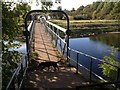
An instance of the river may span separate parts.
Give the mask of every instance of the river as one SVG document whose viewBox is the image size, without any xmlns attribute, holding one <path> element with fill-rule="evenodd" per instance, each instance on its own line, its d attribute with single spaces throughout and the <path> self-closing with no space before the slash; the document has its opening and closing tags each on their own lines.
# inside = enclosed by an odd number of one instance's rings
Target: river
<svg viewBox="0 0 120 90">
<path fill-rule="evenodd" d="M 110 55 L 111 51 L 111 47 L 114 46 L 116 48 L 120 48 L 120 33 L 110 33 L 108 34 L 103 34 L 95 36 L 88 37 L 78 38 L 71 38 L 70 41 L 70 48 L 71 48 L 84 53 L 95 57 L 100 59 L 104 59 L 102 58 L 107 55 L 108 56 Z M 89 68 L 90 64 L 90 58 L 88 58 L 82 55 L 79 55 L 79 63 L 80 63 L 86 67 Z M 98 75 L 102 75 L 101 69 L 99 68 L 99 64 L 101 64 L 101 63 L 95 60 L 93 62 L 93 72 L 97 73 Z M 115 52 L 116 60 L 120 61 L 120 52 L 119 50 L 115 50 Z M 72 52 L 70 53 L 72 54 L 70 54 L 73 60 L 74 58 L 76 61 L 76 55 L 77 57 L 76 53 Z M 72 61 L 71 63 L 73 63 Z"/>
</svg>

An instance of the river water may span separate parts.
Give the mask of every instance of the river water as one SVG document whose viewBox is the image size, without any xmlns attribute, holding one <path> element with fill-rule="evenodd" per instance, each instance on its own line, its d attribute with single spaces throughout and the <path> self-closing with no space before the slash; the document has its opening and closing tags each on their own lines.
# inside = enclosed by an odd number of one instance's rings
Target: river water
<svg viewBox="0 0 120 90">
<path fill-rule="evenodd" d="M 95 57 L 100 59 L 104 59 L 102 58 L 107 55 L 108 56 L 110 55 L 111 51 L 111 47 L 114 46 L 116 48 L 120 48 L 120 33 L 110 33 L 108 34 L 103 34 L 95 36 L 90 37 L 76 38 L 71 38 L 70 41 L 70 48 L 71 48 L 84 53 Z M 82 55 L 77 56 L 79 57 L 79 63 L 83 65 L 89 69 L 90 67 L 90 58 L 86 57 Z M 97 73 L 98 75 L 102 75 L 101 68 L 100 70 L 99 65 L 102 63 L 100 62 L 99 62 L 95 60 L 93 62 L 93 72 Z M 120 52 L 119 50 L 115 50 L 114 54 L 115 53 L 116 60 L 120 61 Z M 72 52 L 69 54 L 71 55 L 72 59 L 76 60 L 76 55 L 77 57 L 76 53 Z M 75 63 L 71 62 L 71 63 L 75 65 Z"/>
<path fill-rule="evenodd" d="M 15 47 L 10 48 L 11 52 L 12 50 L 19 51 L 21 53 L 26 54 L 26 43 L 25 42 L 15 41 L 12 43 L 17 44 L 21 46 L 19 48 Z"/>
</svg>

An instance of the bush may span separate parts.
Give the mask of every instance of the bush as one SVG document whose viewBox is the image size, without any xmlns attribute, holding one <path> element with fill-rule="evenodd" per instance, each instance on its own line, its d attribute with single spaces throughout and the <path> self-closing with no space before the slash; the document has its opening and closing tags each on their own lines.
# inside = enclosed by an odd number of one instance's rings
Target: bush
<svg viewBox="0 0 120 90">
<path fill-rule="evenodd" d="M 81 16 L 76 16 L 72 18 L 75 20 L 81 20 L 85 19 Z"/>
<path fill-rule="evenodd" d="M 105 75 L 109 80 L 116 80 L 117 74 L 117 69 L 118 71 L 117 67 L 115 67 L 111 65 L 109 65 L 112 64 L 118 66 L 119 67 L 120 66 L 120 62 L 116 61 L 115 58 L 114 50 L 112 48 L 111 54 L 110 52 L 110 56 L 104 56 L 104 60 L 106 63 L 100 64 L 100 68 L 102 68 L 102 72 L 104 76 Z M 111 63 L 109 64 L 107 64 L 107 63 Z"/>
</svg>

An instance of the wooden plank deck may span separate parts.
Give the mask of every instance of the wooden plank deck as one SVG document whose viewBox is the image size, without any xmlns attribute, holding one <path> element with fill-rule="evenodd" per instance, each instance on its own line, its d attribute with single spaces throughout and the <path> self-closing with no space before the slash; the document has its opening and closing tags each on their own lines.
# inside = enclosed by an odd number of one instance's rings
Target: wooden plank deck
<svg viewBox="0 0 120 90">
<path fill-rule="evenodd" d="M 35 52 L 37 52 L 39 57 L 38 56 L 39 60 L 37 60 L 41 62 L 42 61 L 48 61 L 46 60 L 53 61 L 58 61 L 58 55 L 56 53 L 55 49 L 54 49 L 52 44 L 51 41 L 50 37 L 44 32 L 44 28 L 42 24 L 38 23 L 36 23 L 35 28 Z"/>
<path fill-rule="evenodd" d="M 26 88 L 31 88 L 42 90 L 46 89 L 46 88 L 50 90 L 54 90 L 52 89 L 49 88 L 53 88 L 68 88 L 67 90 L 75 89 L 75 87 L 85 83 L 87 82 L 85 78 L 80 75 L 75 74 L 75 68 L 65 66 L 61 66 L 60 69 L 60 70 L 55 71 L 49 70 L 51 71 L 43 70 L 45 71 L 36 70 L 29 72 L 28 73 L 28 78 L 25 82 L 26 84 Z M 45 61 L 57 61 L 59 60 L 59 56 L 57 55 L 56 51 L 53 47 L 53 43 L 52 45 L 51 40 L 49 36 L 45 33 L 44 29 L 45 29 L 43 25 L 40 23 L 36 23 L 35 26 L 35 52 L 39 53 L 38 54 L 38 60 L 37 60 L 39 63 Z"/>
</svg>

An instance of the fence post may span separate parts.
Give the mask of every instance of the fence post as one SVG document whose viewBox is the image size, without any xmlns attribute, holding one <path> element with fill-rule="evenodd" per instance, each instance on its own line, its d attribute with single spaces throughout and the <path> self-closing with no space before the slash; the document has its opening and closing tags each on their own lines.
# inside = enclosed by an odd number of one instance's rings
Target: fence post
<svg viewBox="0 0 120 90">
<path fill-rule="evenodd" d="M 92 57 L 90 60 L 90 79 L 89 83 L 91 84 L 92 80 Z"/>
<path fill-rule="evenodd" d="M 77 59 L 76 70 L 76 74 L 78 74 L 78 63 L 79 53 L 77 53 Z"/>
</svg>

